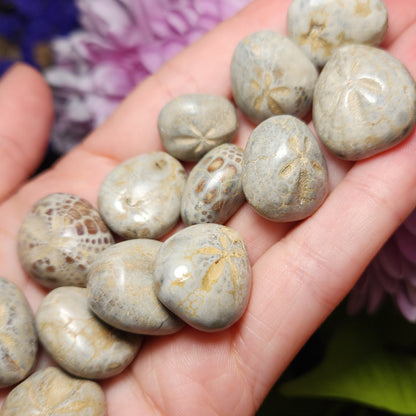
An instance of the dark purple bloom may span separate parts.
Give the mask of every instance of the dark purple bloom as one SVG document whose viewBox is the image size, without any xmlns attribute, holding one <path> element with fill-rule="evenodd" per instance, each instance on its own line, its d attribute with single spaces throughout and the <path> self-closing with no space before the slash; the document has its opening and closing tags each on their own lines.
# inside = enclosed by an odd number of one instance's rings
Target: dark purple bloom
<svg viewBox="0 0 416 416">
<path fill-rule="evenodd" d="M 4 0 L 0 2 L 0 41 L 2 46 L 1 51 L 3 52 L 0 57 L 0 74 L 16 60 L 21 60 L 37 67 L 42 67 L 50 63 L 50 54 L 48 50 L 48 44 L 52 37 L 59 35 L 65 35 L 74 28 L 78 26 L 78 11 L 73 0 Z"/>
</svg>

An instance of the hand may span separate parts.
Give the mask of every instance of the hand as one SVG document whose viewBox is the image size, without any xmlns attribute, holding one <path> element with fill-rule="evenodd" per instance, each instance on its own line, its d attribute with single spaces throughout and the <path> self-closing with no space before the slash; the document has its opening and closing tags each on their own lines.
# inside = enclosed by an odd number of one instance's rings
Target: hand
<svg viewBox="0 0 416 416">
<path fill-rule="evenodd" d="M 109 415 L 155 414 L 180 415 L 253 415 L 276 380 L 308 338 L 346 295 L 377 251 L 416 205 L 416 135 L 414 131 L 411 136 L 394 149 L 355 164 L 340 161 L 326 153 L 331 183 L 331 193 L 319 210 L 310 218 L 298 224 L 278 224 L 262 219 L 246 204 L 227 224 L 240 232 L 246 241 L 253 268 L 253 287 L 248 309 L 240 321 L 225 332 L 207 334 L 188 328 L 171 336 L 147 338 L 134 363 L 120 375 L 101 383 L 106 393 Z M 51 124 L 52 105 L 50 93 L 39 74 L 23 65 L 16 66 L 0 81 L 0 152 L 2 159 L 0 170 L 0 275 L 14 281 L 24 291 L 34 311 L 46 292 L 24 273 L 18 261 L 16 246 L 18 229 L 25 214 L 35 202 L 49 192 L 68 192 L 78 194 L 95 204 L 99 185 L 105 175 L 123 160 L 144 152 L 162 149 L 157 130 L 157 115 L 167 101 L 182 93 L 203 92 L 231 97 L 229 67 L 232 53 L 237 43 L 247 34 L 267 28 L 286 34 L 285 18 L 289 1 L 256 0 L 236 17 L 226 22 L 169 62 L 155 75 L 144 81 L 120 106 L 113 116 L 48 171 L 26 181 L 43 154 Z M 383 46 L 404 63 L 416 78 L 416 11 L 413 0 L 385 0 L 389 13 L 390 26 Z M 240 129 L 236 143 L 243 147 L 253 126 L 240 116 Z"/>
</svg>

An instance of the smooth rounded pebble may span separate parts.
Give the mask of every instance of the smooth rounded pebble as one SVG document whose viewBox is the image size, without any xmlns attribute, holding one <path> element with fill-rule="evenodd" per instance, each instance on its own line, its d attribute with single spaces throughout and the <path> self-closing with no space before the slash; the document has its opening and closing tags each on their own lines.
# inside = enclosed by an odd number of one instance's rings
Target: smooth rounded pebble
<svg viewBox="0 0 416 416">
<path fill-rule="evenodd" d="M 313 120 L 319 138 L 326 147 L 340 158 L 351 160 L 357 160 L 369 157 L 394 146 L 406 138 L 414 126 L 416 118 L 416 83 L 402 63 L 385 51 L 374 47 L 359 45 L 348 45 L 337 50 L 324 68 L 319 78 L 314 95 Z"/>
<path fill-rule="evenodd" d="M 63 369 L 76 376 L 91 379 L 101 379 L 110 377 L 118 374 L 126 368 L 135 357 L 141 345 L 142 337 L 117 330 L 100 321 L 88 308 L 87 288 L 69 287 L 54 288 L 44 299 L 35 314 L 35 322 L 40 342 L 50 355 Z"/>
<path fill-rule="evenodd" d="M 106 223 L 114 232 L 125 238 L 142 238 L 157 239 L 167 233 L 178 222 L 180 215 L 180 201 L 186 178 L 186 172 L 180 162 L 165 152 L 153 152 L 140 155 L 127 160 L 116 167 L 106 176 L 99 189 L 98 202 L 98 209 Z"/>
<path fill-rule="evenodd" d="M 48 288 L 70 285 L 79 286 L 85 286 L 88 268 L 99 252 L 114 243 L 113 236 L 101 218 L 98 212 L 88 201 L 75 195 L 64 193 L 54 193 L 46 196 L 37 202 L 25 217 L 20 228 L 18 238 L 18 250 L 20 260 L 25 270 L 39 283 Z"/>
<path fill-rule="evenodd" d="M 243 150 L 237 146 L 233 144 L 226 143 L 215 148 L 209 152 L 194 166 L 189 175 L 183 192 L 181 206 L 181 213 L 182 221 L 187 225 L 202 223 L 214 223 L 223 224 L 232 216 L 245 201 L 241 178 L 242 170 Z"/>
<path fill-rule="evenodd" d="M 287 28 L 289 37 L 298 44 L 308 57 L 318 66 L 323 66 L 337 47 L 352 43 L 359 44 L 376 45 L 380 43 L 386 33 L 388 25 L 388 12 L 382 0 L 293 0 L 288 10 L 287 19 Z"/>
<path fill-rule="evenodd" d="M 232 57 L 231 70 L 231 80 L 233 96 L 237 105 L 246 116 L 256 124 L 274 115 L 289 114 L 301 118 L 309 112 L 311 106 L 314 87 L 318 76 L 316 68 L 296 44 L 286 37 L 276 32 L 266 30 L 247 35 L 237 46 Z"/>
<path fill-rule="evenodd" d="M 55 367 L 50 367 L 35 372 L 23 382 L 14 388 L 8 395 L 0 411 L 0 416 L 106 416 L 106 403 L 104 394 L 98 383 L 88 380 L 77 379 L 67 374 L 60 369 Z"/>
<path fill-rule="evenodd" d="M 38 345 L 33 313 L 22 291 L 12 282 L 0 276 L 0 388 L 10 386 L 19 382 L 25 378 L 31 371 L 36 361 Z"/>
<path fill-rule="evenodd" d="M 160 303 L 154 290 L 153 277 L 155 258 L 162 243 L 156 240 L 144 239 L 134 239 L 118 243 L 103 252 L 92 265 L 88 278 L 88 302 L 90 307 L 97 316 L 109 324 L 119 329 L 135 333 L 151 335 L 164 335 L 176 332 L 182 328 L 184 324 Z"/>
<path fill-rule="evenodd" d="M 216 224 L 198 224 L 186 228 L 173 235 L 162 244 L 156 259 L 154 278 L 156 290 L 159 298 L 169 309 L 191 326 L 204 331 L 216 331 L 224 329 L 232 325 L 242 316 L 248 303 L 251 285 L 251 268 L 244 242 L 239 234 L 234 230 L 228 227 Z"/>
<path fill-rule="evenodd" d="M 273 221 L 284 222 L 301 220 L 311 215 L 323 202 L 328 192 L 328 175 L 326 162 L 318 143 L 312 132 L 304 122 L 292 116 L 275 116 L 259 124 L 252 132 L 248 140 L 244 154 L 242 179 L 244 192 L 248 202 L 261 216 Z"/>
<path fill-rule="evenodd" d="M 219 96 L 207 94 L 186 94 L 175 98 L 166 104 L 160 112 L 158 120 L 158 128 L 163 145 L 168 153 L 180 160 L 187 161 L 197 161 L 207 152 L 220 144 L 232 141 L 236 135 L 238 125 L 236 112 L 233 104 L 226 98 Z"/>
</svg>

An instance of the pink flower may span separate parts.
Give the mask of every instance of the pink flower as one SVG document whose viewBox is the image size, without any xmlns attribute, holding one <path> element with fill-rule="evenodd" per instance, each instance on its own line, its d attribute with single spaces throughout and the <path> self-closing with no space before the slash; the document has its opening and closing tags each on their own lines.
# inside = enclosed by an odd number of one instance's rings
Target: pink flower
<svg viewBox="0 0 416 416">
<path fill-rule="evenodd" d="M 394 302 L 405 318 L 412 322 L 416 322 L 416 209 L 412 213 L 383 247 L 379 252 L 351 292 L 348 301 L 348 308 L 351 313 L 356 313 L 365 308 L 370 313 L 375 312 L 379 307 L 385 298 L 390 297 Z"/>
<path fill-rule="evenodd" d="M 52 45 L 56 64 L 45 72 L 45 77 L 54 90 L 56 100 L 57 120 L 53 131 L 52 145 L 60 153 L 66 151 L 76 143 L 92 128 L 98 125 L 107 118 L 119 103 L 138 83 L 185 47 L 196 40 L 223 20 L 229 18 L 249 2 L 249 0 L 76 0 L 80 13 L 81 30 L 74 32 L 68 37 L 55 40 Z"/>
</svg>

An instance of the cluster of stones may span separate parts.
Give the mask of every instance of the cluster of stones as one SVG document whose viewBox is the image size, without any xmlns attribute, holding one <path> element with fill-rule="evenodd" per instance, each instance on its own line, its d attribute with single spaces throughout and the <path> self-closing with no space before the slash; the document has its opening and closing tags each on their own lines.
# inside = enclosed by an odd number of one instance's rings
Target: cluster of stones
<svg viewBox="0 0 416 416">
<path fill-rule="evenodd" d="M 97 380 L 120 374 L 138 354 L 144 336 L 161 336 L 174 333 L 189 325 L 199 330 L 211 332 L 228 328 L 241 318 L 248 304 L 251 286 L 251 268 L 244 242 L 237 231 L 224 225 L 246 201 L 262 216 L 272 221 L 299 221 L 313 214 L 328 195 L 328 171 L 320 143 L 340 158 L 354 160 L 370 157 L 397 144 L 409 134 L 416 120 L 416 83 L 402 64 L 377 46 L 387 30 L 387 11 L 381 0 L 293 0 L 288 12 L 288 37 L 269 30 L 252 33 L 238 44 L 232 57 L 231 80 L 234 103 L 255 125 L 244 150 L 232 143 L 238 132 L 237 114 L 233 103 L 226 98 L 207 94 L 188 94 L 173 99 L 162 108 L 158 120 L 158 129 L 165 150 L 139 155 L 120 164 L 105 177 L 99 190 L 97 208 L 78 196 L 62 193 L 48 195 L 37 202 L 24 219 L 19 233 L 18 252 L 23 267 L 37 282 L 50 290 L 34 315 L 20 290 L 6 279 L 0 279 L 0 319 L 3 323 L 0 338 L 0 387 L 11 386 L 28 377 L 9 394 L 1 410 L 0 415 L 43 414 L 42 406 L 48 406 L 49 414 L 105 415 L 105 400 Z M 29 375 L 35 363 L 38 341 L 63 370 L 53 367 Z M 301 118 L 311 111 L 318 139 Z M 161 238 L 170 233 L 181 218 L 185 227 L 162 242 Z M 188 174 L 184 162 L 195 162 Z M 51 385 L 61 390 L 51 396 Z"/>
</svg>

